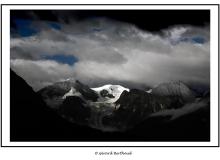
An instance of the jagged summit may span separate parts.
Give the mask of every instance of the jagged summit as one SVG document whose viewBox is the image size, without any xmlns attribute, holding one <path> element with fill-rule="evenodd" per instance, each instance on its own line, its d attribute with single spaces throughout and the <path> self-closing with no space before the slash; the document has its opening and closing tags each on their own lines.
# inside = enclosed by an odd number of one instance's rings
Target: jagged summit
<svg viewBox="0 0 220 160">
<path fill-rule="evenodd" d="M 37 92 L 43 97 L 43 98 L 47 104 L 48 105 L 51 107 L 55 108 L 62 104 L 63 101 L 66 97 L 71 96 L 77 96 L 83 99 L 94 101 L 98 100 L 98 96 L 96 92 L 92 90 L 86 85 L 77 80 L 71 80 L 73 79 L 69 80 L 57 82 L 51 85 L 44 88 Z"/>
</svg>

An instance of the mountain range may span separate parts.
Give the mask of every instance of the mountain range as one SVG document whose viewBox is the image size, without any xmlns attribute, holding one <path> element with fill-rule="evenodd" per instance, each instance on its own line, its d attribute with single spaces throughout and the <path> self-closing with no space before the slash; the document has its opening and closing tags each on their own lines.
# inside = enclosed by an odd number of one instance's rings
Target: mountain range
<svg viewBox="0 0 220 160">
<path fill-rule="evenodd" d="M 210 137 L 210 98 L 208 90 L 202 95 L 197 93 L 181 81 L 175 82 L 162 83 L 154 87 L 149 90 L 145 90 L 128 88 L 118 85 L 107 84 L 103 86 L 95 88 L 91 88 L 81 82 L 70 79 L 52 84 L 36 92 L 20 77 L 16 73 L 11 70 L 11 93 L 10 132 L 12 141 L 209 141 Z"/>
</svg>

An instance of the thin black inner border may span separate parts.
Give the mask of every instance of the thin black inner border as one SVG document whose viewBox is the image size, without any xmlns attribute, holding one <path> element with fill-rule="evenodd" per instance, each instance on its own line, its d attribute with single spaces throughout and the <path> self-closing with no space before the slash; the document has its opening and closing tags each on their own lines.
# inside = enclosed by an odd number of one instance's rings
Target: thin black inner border
<svg viewBox="0 0 220 160">
<path fill-rule="evenodd" d="M 43 5 L 46 6 L 50 5 L 51 7 L 52 5 L 59 6 L 71 6 L 69 5 L 76 6 L 116 6 L 156 6 L 207 6 L 211 5 L 218 6 L 218 70 L 219 68 L 219 4 L 1 4 L 1 34 L 2 32 L 2 10 L 3 6 L 17 5 L 21 5 L 25 6 L 29 5 L 32 6 L 36 5 L 41 6 Z M 2 143 L 2 33 L 1 35 L 1 147 L 161 147 L 159 148 L 164 147 L 220 147 L 219 144 L 220 143 L 219 136 L 219 119 L 220 121 L 219 114 L 219 96 L 218 99 L 218 145 L 216 146 L 98 146 L 100 145 L 94 146 L 3 146 Z M 219 95 L 219 69 L 218 71 L 218 97 Z M 70 141 L 73 142 L 77 142 L 75 141 Z M 96 142 L 98 141 L 94 141 L 92 142 Z M 62 142 L 61 140 L 60 142 Z M 81 140 L 80 142 L 82 142 Z M 103 142 L 105 142 L 104 140 Z M 132 143 L 131 141 L 130 143 Z"/>
</svg>

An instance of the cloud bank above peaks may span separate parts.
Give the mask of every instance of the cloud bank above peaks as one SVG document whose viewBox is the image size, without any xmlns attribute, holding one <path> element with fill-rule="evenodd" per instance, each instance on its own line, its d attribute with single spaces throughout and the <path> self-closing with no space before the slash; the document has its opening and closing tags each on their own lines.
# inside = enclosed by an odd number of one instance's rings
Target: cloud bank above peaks
<svg viewBox="0 0 220 160">
<path fill-rule="evenodd" d="M 198 27 L 187 25 L 180 25 L 171 27 L 155 33 L 142 30 L 132 24 L 117 21 L 106 18 L 92 18 L 79 21 L 73 19 L 68 23 L 58 23 L 59 27 L 51 26 L 48 21 L 32 21 L 37 27 L 38 32 L 29 36 L 11 36 L 11 67 L 20 75 L 36 90 L 37 90 L 50 83 L 67 78 L 72 77 L 90 85 L 97 86 L 102 82 L 109 81 L 118 82 L 129 82 L 151 86 L 165 81 L 178 80 L 186 82 L 196 82 L 209 84 L 210 62 L 210 49 L 209 26 L 202 27 Z M 57 59 L 47 59 L 46 57 L 58 56 L 72 56 L 76 61 L 71 65 Z"/>
</svg>

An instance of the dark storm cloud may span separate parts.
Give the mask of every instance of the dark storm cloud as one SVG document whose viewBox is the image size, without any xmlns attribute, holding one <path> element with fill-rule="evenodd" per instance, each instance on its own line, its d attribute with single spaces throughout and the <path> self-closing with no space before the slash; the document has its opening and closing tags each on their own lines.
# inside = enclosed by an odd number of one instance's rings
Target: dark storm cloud
<svg viewBox="0 0 220 160">
<path fill-rule="evenodd" d="M 152 86 L 165 81 L 177 80 L 181 80 L 185 82 L 197 82 L 205 84 L 209 84 L 210 61 L 209 26 L 177 25 L 164 29 L 157 33 L 151 32 L 141 29 L 136 25 L 129 23 L 115 20 L 104 17 L 88 17 L 89 13 L 84 16 L 78 14 L 74 20 L 73 16 L 68 22 L 59 22 L 60 30 L 47 25 L 49 20 L 43 21 L 36 20 L 31 24 L 38 27 L 39 33 L 28 37 L 11 37 L 11 67 L 26 80 L 36 90 L 50 83 L 72 77 L 90 85 L 101 85 L 105 83 L 118 82 L 128 84 L 136 84 Z M 56 62 L 51 60 L 42 59 L 42 57 L 61 55 L 74 56 L 77 60 L 73 66 Z M 204 43 L 200 43 L 192 40 L 198 37 L 204 39 Z M 59 17 L 60 13 L 53 12 L 54 17 Z M 151 23 L 151 17 L 148 22 L 146 17 L 145 24 Z M 56 24 L 60 18 L 56 18 Z"/>
<path fill-rule="evenodd" d="M 37 20 L 52 21 L 57 21 L 69 24 L 72 20 L 83 21 L 89 18 L 106 17 L 106 18 L 124 22 L 134 24 L 138 27 L 145 30 L 152 31 L 158 31 L 169 27 L 175 25 L 182 24 L 197 26 L 203 26 L 210 23 L 210 10 L 132 10 L 134 11 L 128 10 L 11 10 L 11 23 L 13 26 L 13 20 L 17 18 Z"/>
</svg>

